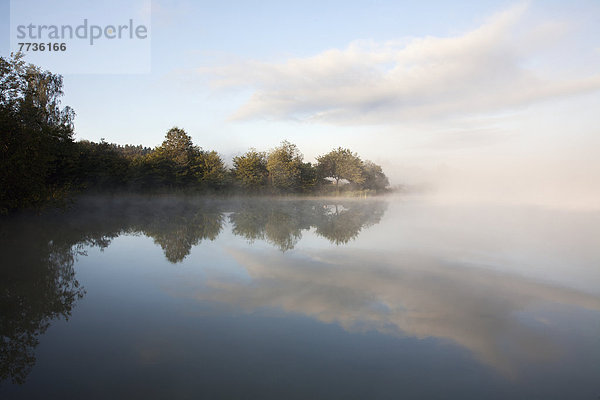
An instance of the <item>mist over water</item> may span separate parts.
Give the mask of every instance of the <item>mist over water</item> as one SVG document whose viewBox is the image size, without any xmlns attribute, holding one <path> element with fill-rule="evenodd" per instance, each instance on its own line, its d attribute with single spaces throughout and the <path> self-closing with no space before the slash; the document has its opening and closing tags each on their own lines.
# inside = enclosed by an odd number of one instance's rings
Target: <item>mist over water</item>
<svg viewBox="0 0 600 400">
<path fill-rule="evenodd" d="M 65 212 L 13 217 L 1 226 L 2 274 L 2 355 L 0 362 L 0 395 L 15 399 L 47 395 L 69 397 L 81 392 L 92 398 L 125 398 L 134 394 L 157 399 L 176 392 L 184 396 L 286 398 L 442 398 L 594 398 L 598 389 L 600 297 L 599 211 L 530 205 L 441 202 L 433 196 L 413 194 L 365 199 L 219 199 L 173 196 L 93 197 L 82 199 Z M 56 385 L 68 375 L 71 385 Z"/>
<path fill-rule="evenodd" d="M 0 58 L 0 399 L 321 399 L 600 400 L 600 44 L 600 1 L 547 1 L 417 2 L 381 1 L 223 2 L 126 0 L 67 4 L 36 0 L 10 0 L 0 4 L 4 33 L 11 32 L 11 50 Z M 144 62 L 143 74 L 100 74 L 98 68 L 116 62 L 123 72 L 141 70 L 130 62 Z M 100 63 L 91 61 L 88 51 L 114 51 Z M 56 33 L 76 26 L 73 39 Z M 121 36 L 121 27 L 135 40 L 108 40 Z M 120 45 L 139 47 L 143 54 L 128 51 Z"/>
</svg>

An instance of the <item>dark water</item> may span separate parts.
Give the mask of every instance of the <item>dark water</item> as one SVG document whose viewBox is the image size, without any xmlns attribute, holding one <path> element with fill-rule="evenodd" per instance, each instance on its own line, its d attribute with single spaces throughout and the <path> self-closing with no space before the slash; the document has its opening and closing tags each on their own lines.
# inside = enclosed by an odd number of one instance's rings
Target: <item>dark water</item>
<svg viewBox="0 0 600 400">
<path fill-rule="evenodd" d="M 160 198 L 88 199 L 66 212 L 39 217 L 23 216 L 3 220 L 0 230 L 0 380 L 0 399 L 105 398 L 378 399 L 598 399 L 600 395 L 600 212 L 549 210 L 530 207 L 474 207 L 433 204 L 422 200 L 215 200 L 168 197 Z"/>
</svg>

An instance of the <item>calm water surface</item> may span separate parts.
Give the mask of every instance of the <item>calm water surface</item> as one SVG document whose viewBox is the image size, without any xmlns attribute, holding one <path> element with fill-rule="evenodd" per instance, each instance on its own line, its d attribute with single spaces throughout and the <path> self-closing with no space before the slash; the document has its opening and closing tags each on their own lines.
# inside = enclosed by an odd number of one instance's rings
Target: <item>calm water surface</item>
<svg viewBox="0 0 600 400">
<path fill-rule="evenodd" d="M 434 204 L 423 199 L 357 200 L 215 200 L 174 197 L 87 199 L 66 212 L 42 216 L 21 216 L 3 220 L 0 230 L 0 399 L 70 398 L 115 399 L 218 398 L 297 399 L 598 399 L 600 395 L 600 213 L 518 206 L 494 207 Z"/>
</svg>

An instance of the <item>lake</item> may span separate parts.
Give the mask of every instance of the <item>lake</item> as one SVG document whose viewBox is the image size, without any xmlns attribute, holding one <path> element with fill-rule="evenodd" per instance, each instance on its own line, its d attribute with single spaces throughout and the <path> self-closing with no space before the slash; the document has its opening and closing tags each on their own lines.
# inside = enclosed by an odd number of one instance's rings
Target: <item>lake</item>
<svg viewBox="0 0 600 400">
<path fill-rule="evenodd" d="M 0 328 L 2 335 L 0 363 L 0 399 L 58 398 L 121 399 L 207 398 L 310 399 L 598 399 L 600 395 L 600 211 L 554 209 L 531 206 L 447 204 L 416 196 L 367 199 L 216 199 L 173 196 L 86 197 L 65 211 L 50 212 L 41 216 L 21 215 L 3 219 L 0 231 Z"/>
</svg>

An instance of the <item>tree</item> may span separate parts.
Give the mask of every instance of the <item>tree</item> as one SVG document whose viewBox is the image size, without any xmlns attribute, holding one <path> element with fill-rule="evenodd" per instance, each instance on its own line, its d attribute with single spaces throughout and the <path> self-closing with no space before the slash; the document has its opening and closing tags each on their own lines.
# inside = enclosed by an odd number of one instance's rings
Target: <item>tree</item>
<svg viewBox="0 0 600 400">
<path fill-rule="evenodd" d="M 268 177 L 267 160 L 267 155 L 263 152 L 259 152 L 252 148 L 249 151 L 242 155 L 233 158 L 233 173 L 236 180 L 240 185 L 246 189 L 253 191 L 257 191 L 266 185 Z"/>
<path fill-rule="evenodd" d="M 215 189 L 224 186 L 226 182 L 227 170 L 223 161 L 216 151 L 206 152 L 208 151 L 199 151 L 196 155 L 192 166 L 195 177 L 202 186 Z"/>
<path fill-rule="evenodd" d="M 197 159 L 200 149 L 193 144 L 192 139 L 184 130 L 177 127 L 173 127 L 167 133 L 164 141 L 149 157 L 149 161 L 153 164 L 158 173 L 171 179 L 163 179 L 163 184 L 181 186 L 191 183 L 194 179 L 195 175 L 192 170 L 192 165 Z"/>
<path fill-rule="evenodd" d="M 89 188 L 99 190 L 127 188 L 149 190 L 157 187 L 162 190 L 170 188 L 207 188 L 221 190 L 234 181 L 248 191 L 257 192 L 269 186 L 276 192 L 315 192 L 319 182 L 327 178 L 334 180 L 338 189 L 340 180 L 375 191 L 385 189 L 389 183 L 380 167 L 370 162 L 365 163 L 354 153 L 341 147 L 320 157 L 316 166 L 303 162 L 303 156 L 296 145 L 285 141 L 267 154 L 251 149 L 246 153 L 233 159 L 234 167 L 230 172 L 216 151 L 205 151 L 194 144 L 191 137 L 182 129 L 174 127 L 168 131 L 162 144 L 153 150 L 141 146 L 121 145 L 105 142 L 73 141 L 73 121 L 75 114 L 71 108 L 61 106 L 63 80 L 61 76 L 24 62 L 20 53 L 8 58 L 0 58 L 0 189 L 0 215 L 19 208 L 40 207 L 49 201 L 62 199 L 71 192 Z"/>
<path fill-rule="evenodd" d="M 380 166 L 368 160 L 363 163 L 363 173 L 365 180 L 362 185 L 363 188 L 377 191 L 381 191 L 386 189 L 389 185 L 389 181 L 387 177 Z"/>
<path fill-rule="evenodd" d="M 280 146 L 270 151 L 267 162 L 267 168 L 269 175 L 269 181 L 274 188 L 280 191 L 295 191 L 300 187 L 302 162 L 303 157 L 296 145 L 284 140 Z"/>
<path fill-rule="evenodd" d="M 316 186 L 318 181 L 318 177 L 316 169 L 310 162 L 302 163 L 300 169 L 300 188 L 302 192 L 306 193 L 310 192 L 314 190 Z"/>
<path fill-rule="evenodd" d="M 64 174 L 63 162 L 67 159 L 72 148 L 73 125 L 74 111 L 68 107 L 61 108 L 62 87 L 63 83 L 62 77 L 24 62 L 21 54 L 18 53 L 7 59 L 0 57 L 0 185 L 0 214 L 12 209 L 33 206 L 39 206 L 48 200 L 61 197 L 68 186 L 70 178 Z"/>
<path fill-rule="evenodd" d="M 339 147 L 339 148 L 317 158 L 317 170 L 320 178 L 333 178 L 338 188 L 339 186 L 339 181 L 343 179 L 353 183 L 360 184 L 364 182 L 362 162 L 356 153 L 352 153 L 350 150 Z"/>
<path fill-rule="evenodd" d="M 124 185 L 128 178 L 129 168 L 130 163 L 124 155 L 119 152 L 115 144 L 108 143 L 102 139 L 100 143 L 96 143 L 85 140 L 74 143 L 75 152 L 70 156 L 74 159 L 72 161 L 76 166 L 76 170 L 71 173 L 74 183 L 85 188 L 104 189 L 111 189 Z"/>
<path fill-rule="evenodd" d="M 187 166 L 193 157 L 194 153 L 198 150 L 194 145 L 190 136 L 184 130 L 177 127 L 173 127 L 168 131 L 162 144 L 157 150 L 164 152 L 171 159 L 179 165 Z"/>
</svg>

